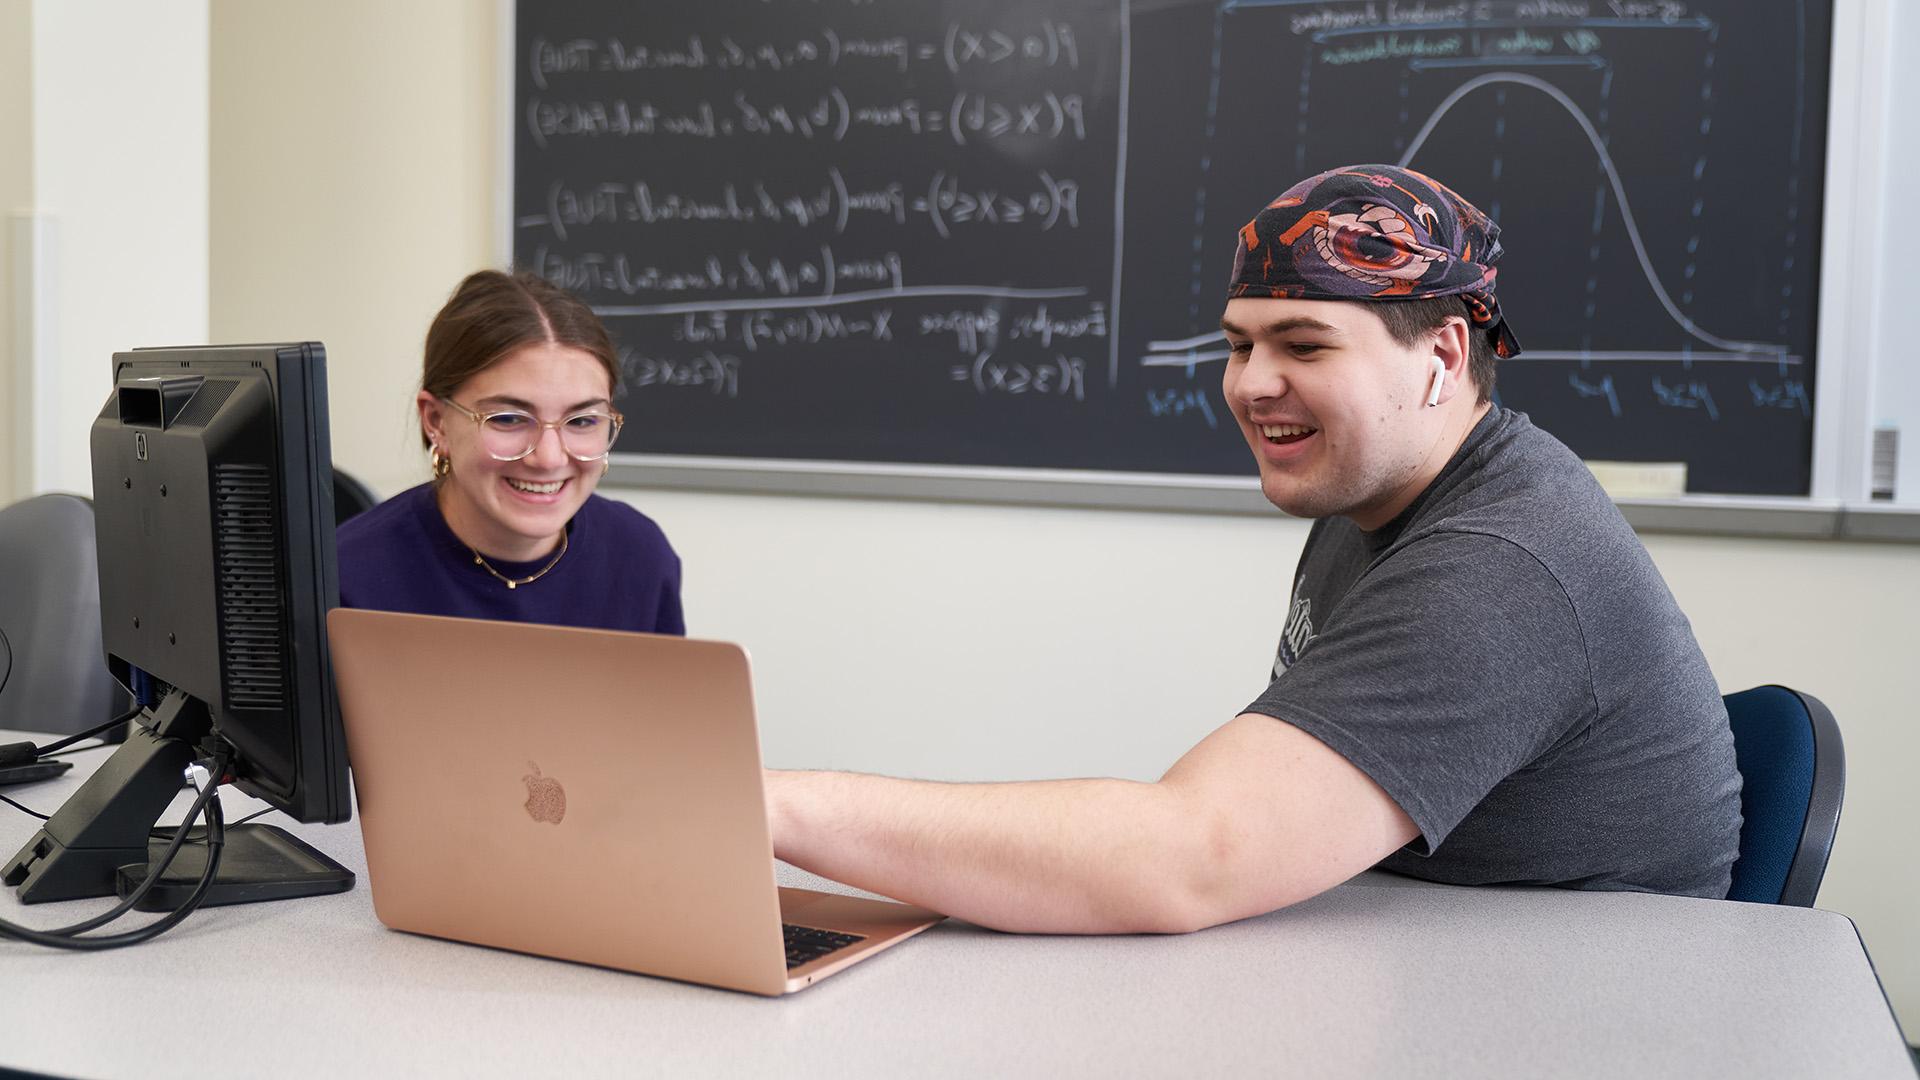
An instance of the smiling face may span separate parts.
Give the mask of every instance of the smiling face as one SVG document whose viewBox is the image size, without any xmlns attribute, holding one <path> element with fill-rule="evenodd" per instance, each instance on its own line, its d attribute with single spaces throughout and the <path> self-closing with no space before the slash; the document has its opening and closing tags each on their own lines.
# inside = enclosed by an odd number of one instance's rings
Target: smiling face
<svg viewBox="0 0 1920 1080">
<path fill-rule="evenodd" d="M 578 462 L 564 451 L 558 430 L 543 429 L 532 453 L 516 461 L 504 462 L 490 457 L 476 422 L 424 390 L 417 399 L 423 431 L 453 466 L 438 492 L 440 510 L 457 537 L 485 555 L 509 561 L 532 561 L 553 551 L 564 528 L 592 492 L 602 472 L 602 461 Z M 530 414 L 543 421 L 556 421 L 587 409 L 607 411 L 612 388 L 608 371 L 600 360 L 582 349 L 550 342 L 525 345 L 465 380 L 447 397 L 479 415 L 511 410 Z"/>
<path fill-rule="evenodd" d="M 1405 346 L 1394 340 L 1378 316 L 1358 302 L 1238 298 L 1229 301 L 1221 324 L 1232 350 L 1223 379 L 1224 396 L 1258 462 L 1263 493 L 1277 507 L 1299 517 L 1349 516 L 1363 529 L 1379 528 L 1404 509 L 1438 474 L 1483 411 L 1470 392 L 1462 396 L 1467 341 L 1464 320 L 1454 320 L 1433 336 Z M 1426 407 L 1437 356 L 1445 366 L 1439 407 Z"/>
</svg>

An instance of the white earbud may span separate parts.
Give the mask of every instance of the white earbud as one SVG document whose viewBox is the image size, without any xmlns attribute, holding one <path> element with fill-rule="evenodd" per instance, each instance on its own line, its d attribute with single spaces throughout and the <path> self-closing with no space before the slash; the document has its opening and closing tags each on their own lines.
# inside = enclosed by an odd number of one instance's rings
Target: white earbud
<svg viewBox="0 0 1920 1080">
<path fill-rule="evenodd" d="M 1434 407 L 1438 405 L 1446 373 L 1446 364 L 1438 355 L 1432 357 L 1433 373 L 1430 388 L 1425 403 L 1427 407 Z"/>
</svg>

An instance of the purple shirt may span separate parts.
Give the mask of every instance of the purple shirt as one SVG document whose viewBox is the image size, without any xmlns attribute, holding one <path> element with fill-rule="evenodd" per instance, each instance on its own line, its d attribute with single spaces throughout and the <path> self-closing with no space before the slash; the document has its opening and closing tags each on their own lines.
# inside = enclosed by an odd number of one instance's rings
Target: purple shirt
<svg viewBox="0 0 1920 1080">
<path fill-rule="evenodd" d="M 548 573 L 512 590 L 476 563 L 473 550 L 455 536 L 440 513 L 431 484 L 421 484 L 347 521 L 336 534 L 341 606 L 411 613 L 685 635 L 680 598 L 680 562 L 659 526 L 628 505 L 592 494 L 568 524 L 568 549 Z M 487 559 L 501 575 L 520 580 L 543 569 L 552 555 L 526 563 Z"/>
</svg>

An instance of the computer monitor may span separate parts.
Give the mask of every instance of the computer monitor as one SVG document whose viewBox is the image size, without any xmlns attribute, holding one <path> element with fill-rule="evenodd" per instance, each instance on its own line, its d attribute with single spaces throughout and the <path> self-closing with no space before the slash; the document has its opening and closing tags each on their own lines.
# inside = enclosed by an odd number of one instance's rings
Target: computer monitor
<svg viewBox="0 0 1920 1080">
<path fill-rule="evenodd" d="M 114 390 L 90 431 L 104 647 L 110 669 L 143 707 L 129 738 L 0 873 L 24 903 L 108 895 L 143 875 L 154 822 L 181 789 L 184 769 L 193 760 L 221 751 L 235 786 L 304 822 L 343 822 L 350 816 L 345 745 L 332 683 L 324 618 L 337 596 L 324 347 L 312 343 L 142 349 L 113 356 Z M 249 825 L 229 830 L 210 904 L 350 888 L 352 875 L 280 829 Z"/>
</svg>

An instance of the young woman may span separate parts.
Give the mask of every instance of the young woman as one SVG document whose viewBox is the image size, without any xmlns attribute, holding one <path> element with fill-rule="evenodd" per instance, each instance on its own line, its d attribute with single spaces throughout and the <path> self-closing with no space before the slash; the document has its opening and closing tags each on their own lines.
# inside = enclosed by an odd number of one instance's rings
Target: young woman
<svg viewBox="0 0 1920 1080">
<path fill-rule="evenodd" d="M 461 282 L 428 331 L 418 411 L 433 478 L 348 521 L 337 539 L 341 603 L 346 607 L 664 633 L 683 634 L 679 560 L 658 525 L 629 506 L 593 494 L 622 421 L 611 402 L 617 365 L 610 337 L 590 309 L 572 295 L 530 274 L 481 271 Z"/>
</svg>

